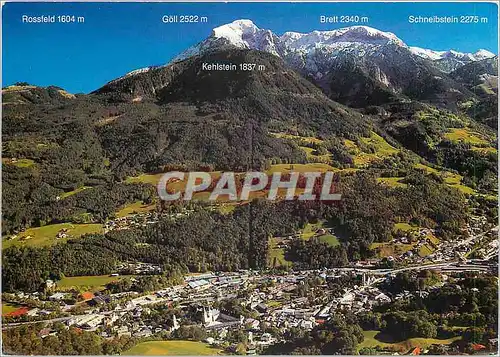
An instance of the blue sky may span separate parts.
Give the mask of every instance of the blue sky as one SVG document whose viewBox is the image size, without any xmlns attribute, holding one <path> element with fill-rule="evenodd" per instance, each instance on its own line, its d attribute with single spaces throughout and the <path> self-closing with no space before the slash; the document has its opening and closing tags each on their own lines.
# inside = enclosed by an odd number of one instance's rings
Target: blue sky
<svg viewBox="0 0 500 357">
<path fill-rule="evenodd" d="M 57 85 L 73 93 L 93 91 L 105 83 L 134 69 L 167 63 L 170 59 L 185 49 L 209 36 L 212 28 L 242 18 L 252 19 L 258 27 L 269 29 L 278 34 L 288 31 L 306 32 L 314 30 L 325 30 L 345 27 L 345 24 L 319 24 L 319 15 L 356 15 L 370 17 L 365 25 L 392 32 L 409 45 L 438 50 L 453 49 L 464 52 L 474 52 L 481 48 L 497 53 L 498 7 L 492 3 L 280 3 L 48 3 L 7 3 L 3 8 L 3 86 L 22 81 L 42 86 Z M 488 18 L 488 24 L 410 24 L 407 19 L 409 15 L 419 16 L 449 16 L 476 15 Z M 22 16 L 63 15 L 85 16 L 85 24 L 22 24 Z M 164 14 L 195 14 L 209 17 L 208 23 L 198 24 L 165 24 L 160 20 Z"/>
</svg>

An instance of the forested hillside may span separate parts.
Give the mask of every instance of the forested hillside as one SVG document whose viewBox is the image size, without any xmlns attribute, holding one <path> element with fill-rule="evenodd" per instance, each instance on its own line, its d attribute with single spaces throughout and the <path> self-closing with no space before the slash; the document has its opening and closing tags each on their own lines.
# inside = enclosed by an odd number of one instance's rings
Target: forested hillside
<svg viewBox="0 0 500 357">
<path fill-rule="evenodd" d="M 148 261 L 161 264 L 178 264 L 195 271 L 266 267 L 269 237 L 292 234 L 310 222 L 325 220 L 333 224 L 340 246 L 331 247 L 315 240 L 296 242 L 287 253 L 287 259 L 300 268 L 332 267 L 373 256 L 372 243 L 391 242 L 395 223 L 406 222 L 435 230 L 441 239 L 451 239 L 463 229 L 468 220 L 471 199 L 492 198 L 496 193 L 497 158 L 496 132 L 461 109 L 461 98 L 455 98 L 457 106 L 449 110 L 418 101 L 391 95 L 380 101 L 358 102 L 365 97 L 358 95 L 353 109 L 333 101 L 318 87 L 287 66 L 279 57 L 255 50 L 225 49 L 195 56 L 171 65 L 120 78 L 87 95 L 71 95 L 57 87 L 40 88 L 23 83 L 3 89 L 3 234 L 14 236 L 25 229 L 60 223 L 103 223 L 115 217 L 124 205 L 140 202 L 160 211 L 170 208 L 158 201 L 153 183 L 126 179 L 146 173 L 158 174 L 171 169 L 212 171 L 281 170 L 285 165 L 321 163 L 337 172 L 338 186 L 344 197 L 338 205 L 328 206 L 317 203 L 254 203 L 241 206 L 228 215 L 201 211 L 174 223 L 166 221 L 147 229 L 90 236 L 45 248 L 17 246 L 4 250 L 4 290 L 37 289 L 44 279 L 61 275 L 108 274 L 117 262 L 125 260 Z M 264 70 L 248 71 L 200 71 L 202 64 L 259 62 Z M 453 76 L 469 87 L 477 84 L 457 72 Z M 34 267 L 36 272 L 28 279 L 25 271 Z M 491 208 L 485 208 L 491 220 L 495 213 Z"/>
</svg>

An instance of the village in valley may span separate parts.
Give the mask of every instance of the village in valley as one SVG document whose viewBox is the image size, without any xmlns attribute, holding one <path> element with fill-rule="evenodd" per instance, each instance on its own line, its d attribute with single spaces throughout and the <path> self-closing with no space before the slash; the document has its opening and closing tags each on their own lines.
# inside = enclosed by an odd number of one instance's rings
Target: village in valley
<svg viewBox="0 0 500 357">
<path fill-rule="evenodd" d="M 57 282 L 48 279 L 42 292 L 3 294 L 3 299 L 8 304 L 19 307 L 11 314 L 4 315 L 4 329 L 41 322 L 46 326 L 38 332 L 41 338 L 57 334 L 60 328 L 74 328 L 94 333 L 104 338 L 126 337 L 148 342 L 166 338 L 178 341 L 196 339 L 213 353 L 259 354 L 276 344 L 285 343 L 288 335 L 296 329 L 310 331 L 329 320 L 333 315 L 347 313 L 356 315 L 370 312 L 379 307 L 401 301 L 421 300 L 444 286 L 457 286 L 466 272 L 484 275 L 497 275 L 497 264 L 495 258 L 498 253 L 497 228 L 480 219 L 476 219 L 473 226 L 469 226 L 466 238 L 450 243 L 446 242 L 435 244 L 431 254 L 422 256 L 417 253 L 433 232 L 424 228 L 403 234 L 392 244 L 408 244 L 410 240 L 414 241 L 413 249 L 398 255 L 358 262 L 342 268 L 298 271 L 272 268 L 266 271 L 241 270 L 237 272 L 210 272 L 186 275 L 180 283 L 157 290 L 145 292 L 134 291 L 132 283 L 141 277 L 162 275 L 162 267 L 151 263 L 124 262 L 116 267 L 116 272 L 102 277 L 101 288 L 92 287 L 87 292 L 88 282 L 61 285 Z M 437 338 L 423 343 L 416 341 L 404 344 L 378 343 L 377 339 L 371 338 L 360 344 L 358 350 L 363 348 L 387 354 L 426 353 L 433 343 L 441 343 Z M 121 230 L 156 223 L 160 216 L 156 212 L 131 215 L 105 223 L 105 230 Z M 428 281 L 416 290 L 403 290 L 396 292 L 391 288 L 393 280 L 403 273 Z M 132 284 L 129 290 L 112 293 L 107 284 L 127 278 Z M 285 249 L 292 239 L 301 239 L 301 231 L 294 236 L 280 237 L 277 249 Z M 312 237 L 320 237 L 331 232 L 330 228 L 321 228 L 312 233 Z M 189 211 L 169 215 L 173 219 L 188 215 Z M 458 338 L 441 341 L 445 348 Z M 469 257 L 474 249 L 474 258 Z"/>
</svg>

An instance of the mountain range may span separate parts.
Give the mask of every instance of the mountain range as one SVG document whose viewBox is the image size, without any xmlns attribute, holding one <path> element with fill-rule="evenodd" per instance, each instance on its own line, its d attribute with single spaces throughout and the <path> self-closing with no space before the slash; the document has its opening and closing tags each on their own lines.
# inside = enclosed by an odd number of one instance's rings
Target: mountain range
<svg viewBox="0 0 500 357">
<path fill-rule="evenodd" d="M 439 106 L 455 109 L 457 102 L 465 101 L 474 96 L 468 89 L 448 74 L 466 64 L 492 58 L 494 54 L 485 50 L 478 50 L 475 54 L 452 51 L 435 51 L 408 46 L 394 34 L 365 26 L 355 26 L 329 31 L 314 31 L 309 33 L 287 32 L 280 36 L 276 35 L 272 31 L 258 28 L 251 20 L 237 20 L 231 23 L 214 28 L 211 35 L 206 39 L 182 52 L 168 64 L 160 67 L 175 67 L 185 59 L 227 49 L 250 49 L 269 53 L 282 59 L 287 66 L 295 70 L 316 84 L 333 100 L 355 107 L 380 104 L 398 98 L 412 98 L 429 102 Z M 129 77 L 143 74 L 159 67 L 149 67 L 133 71 L 113 82 L 123 80 Z"/>
<path fill-rule="evenodd" d="M 486 50 L 481 49 L 474 53 L 463 53 L 452 50 L 444 51 L 437 51 L 408 46 L 392 32 L 385 32 L 366 26 L 353 26 L 330 31 L 313 31 L 309 33 L 286 32 L 281 36 L 276 35 L 272 31 L 258 28 L 251 20 L 237 20 L 231 23 L 213 29 L 212 34 L 206 39 L 185 51 L 175 58 L 174 61 L 180 60 L 201 53 L 225 46 L 233 46 L 239 48 L 255 49 L 271 53 L 285 59 L 287 63 L 304 70 L 316 77 L 321 77 L 324 71 L 324 67 L 330 65 L 332 61 L 346 55 L 360 57 L 377 53 L 386 46 L 396 46 L 401 47 L 420 57 L 434 61 L 438 67 L 450 71 L 466 63 L 494 57 L 496 55 Z M 445 61 L 449 66 L 442 65 Z"/>
</svg>

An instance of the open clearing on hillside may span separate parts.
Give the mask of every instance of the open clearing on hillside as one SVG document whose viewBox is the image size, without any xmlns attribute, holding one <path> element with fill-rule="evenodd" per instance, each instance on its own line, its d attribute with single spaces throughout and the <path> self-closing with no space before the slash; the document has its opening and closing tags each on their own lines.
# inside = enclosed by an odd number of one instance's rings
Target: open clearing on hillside
<svg viewBox="0 0 500 357">
<path fill-rule="evenodd" d="M 399 230 L 404 232 L 415 231 L 419 229 L 419 227 L 413 226 L 407 223 L 396 223 L 395 222 L 393 231 L 397 231 Z"/>
<path fill-rule="evenodd" d="M 492 154 L 497 155 L 498 151 L 493 147 L 481 147 L 473 146 L 471 149 L 484 155 Z"/>
<path fill-rule="evenodd" d="M 330 228 L 327 222 L 323 221 L 320 221 L 314 224 L 310 223 L 306 224 L 300 235 L 301 239 L 308 240 L 315 236 L 316 236 L 319 241 L 329 244 L 331 246 L 335 246 L 340 245 L 338 238 L 334 235 L 327 231 L 327 229 Z M 316 232 L 321 229 L 325 229 L 326 231 L 324 234 L 317 234 Z"/>
<path fill-rule="evenodd" d="M 416 347 L 426 348 L 433 344 L 437 344 L 448 345 L 456 341 L 461 339 L 461 337 L 455 337 L 448 339 L 417 338 L 411 338 L 407 340 L 396 342 L 381 342 L 382 339 L 380 331 L 372 330 L 367 331 L 363 331 L 364 337 L 364 341 L 357 346 L 358 351 L 365 347 L 385 349 L 389 349 L 396 352 L 405 353 L 412 349 Z"/>
<path fill-rule="evenodd" d="M 296 143 L 299 147 L 301 149 L 305 152 L 307 157 L 309 161 L 326 163 L 327 164 L 331 163 L 331 153 L 319 154 L 317 153 L 315 148 L 317 148 L 325 141 L 315 137 L 311 137 L 301 136 L 284 133 L 268 133 L 273 137 L 291 140 Z"/>
<path fill-rule="evenodd" d="M 160 180 L 164 173 L 150 174 L 146 174 L 146 173 L 138 176 L 130 177 L 129 177 L 124 181 L 127 183 L 142 183 L 151 184 L 156 186 Z"/>
<path fill-rule="evenodd" d="M 331 246 L 336 246 L 340 245 L 340 243 L 337 237 L 331 234 L 327 233 L 318 237 L 318 240 L 321 242 L 326 243 Z"/>
<path fill-rule="evenodd" d="M 282 238 L 271 237 L 269 240 L 268 257 L 268 266 L 271 267 L 287 266 L 291 266 L 291 262 L 286 260 L 284 255 L 285 253 L 283 248 L 278 247 L 278 245 L 282 240 Z"/>
<path fill-rule="evenodd" d="M 307 223 L 304 228 L 301 231 L 300 237 L 305 240 L 308 240 L 315 235 L 316 231 L 320 229 L 325 228 L 325 222 L 323 221 L 319 221 L 316 223 Z"/>
<path fill-rule="evenodd" d="M 142 213 L 152 211 L 156 209 L 156 204 L 152 203 L 153 204 L 144 204 L 140 201 L 136 201 L 136 202 L 128 204 L 122 207 L 116 214 L 118 218 L 127 216 L 133 214 Z"/>
<path fill-rule="evenodd" d="M 321 172 L 321 173 L 329 171 L 340 171 L 328 164 L 324 163 L 309 163 L 307 164 L 281 164 L 271 165 L 270 169 L 266 171 L 267 174 L 271 174 L 277 172 L 283 173 L 296 172 L 302 173 L 307 172 Z"/>
<path fill-rule="evenodd" d="M 463 142 L 472 145 L 488 145 L 488 141 L 483 138 L 481 134 L 474 132 L 467 128 L 452 128 L 449 132 L 445 134 L 445 138 L 453 142 Z"/>
<path fill-rule="evenodd" d="M 376 179 L 379 182 L 390 187 L 400 187 L 404 188 L 408 185 L 402 182 L 399 182 L 405 178 L 403 177 L 380 177 Z"/>
<path fill-rule="evenodd" d="M 3 164 L 9 164 L 20 168 L 24 168 L 33 166 L 35 163 L 33 160 L 29 159 L 15 159 L 3 158 L 2 161 Z"/>
<path fill-rule="evenodd" d="M 57 288 L 61 290 L 67 290 L 73 288 L 89 290 L 94 291 L 105 289 L 105 285 L 113 281 L 117 281 L 129 277 L 133 277 L 133 275 L 112 276 L 108 275 L 100 275 L 98 276 L 84 276 L 66 277 L 56 282 Z"/>
<path fill-rule="evenodd" d="M 400 256 L 408 251 L 413 249 L 414 245 L 412 244 L 397 244 L 393 242 L 375 242 L 370 245 L 370 250 L 377 250 L 377 256 L 381 258 L 386 257 L 393 256 Z"/>
<path fill-rule="evenodd" d="M 432 167 L 420 163 L 415 165 L 415 168 L 420 169 L 424 171 L 429 174 L 435 174 L 442 177 L 445 183 L 451 187 L 453 187 L 457 189 L 467 195 L 475 194 L 475 190 L 467 186 L 461 184 L 462 176 L 458 174 L 447 171 L 440 171 Z"/>
<path fill-rule="evenodd" d="M 66 192 L 60 195 L 60 198 L 63 199 L 78 193 L 87 189 L 91 188 L 93 187 L 88 186 L 85 186 L 78 188 L 72 191 Z"/>
<path fill-rule="evenodd" d="M 383 159 L 383 158 L 394 154 L 398 152 L 399 150 L 391 145 L 382 137 L 374 132 L 371 132 L 370 137 L 360 137 L 359 140 L 366 146 L 370 148 L 374 152 L 366 152 L 362 151 L 360 147 L 353 141 L 346 139 L 344 141 L 344 145 L 349 149 L 349 153 L 354 157 L 354 163 L 356 167 L 363 167 L 367 165 L 371 162 L 377 160 Z"/>
<path fill-rule="evenodd" d="M 61 242 L 65 242 L 70 239 L 77 238 L 83 235 L 93 233 L 103 233 L 103 228 L 101 224 L 82 224 L 62 223 L 60 224 L 53 224 L 40 227 L 30 228 L 20 233 L 14 238 L 9 240 L 12 236 L 2 241 L 2 248 L 5 249 L 11 246 L 46 246 Z M 66 231 L 67 237 L 56 239 L 57 234 L 64 229 L 68 230 Z"/>
<path fill-rule="evenodd" d="M 193 356 L 200 355 L 215 355 L 219 354 L 220 350 L 211 347 L 205 343 L 193 341 L 175 340 L 169 341 L 155 341 L 143 342 L 138 344 L 122 354 L 123 355 L 146 355 L 171 356 L 176 355 L 181 356 L 185 356 L 189 355 Z"/>
<path fill-rule="evenodd" d="M 327 164 L 331 163 L 332 159 L 331 158 L 332 155 L 330 153 L 322 154 L 318 154 L 315 149 L 309 147 L 303 146 L 299 146 L 299 148 L 303 150 L 306 154 L 307 157 L 309 161 L 325 163 Z"/>
<path fill-rule="evenodd" d="M 313 137 L 306 137 L 295 135 L 288 134 L 284 133 L 270 133 L 271 136 L 278 138 L 288 139 L 296 141 L 301 141 L 309 143 L 318 144 L 322 143 L 323 141 L 324 140 Z"/>
<path fill-rule="evenodd" d="M 322 242 L 334 247 L 340 245 L 338 238 L 327 230 L 328 226 L 327 222 L 323 221 L 320 221 L 316 223 L 307 223 L 299 235 L 301 239 L 305 240 L 316 239 L 320 242 Z M 284 240 L 280 237 L 272 237 L 269 239 L 268 258 L 268 267 L 289 266 L 292 264 L 285 259 L 285 249 L 277 246 Z M 322 229 L 326 229 L 323 234 L 316 233 L 317 231 Z"/>
<path fill-rule="evenodd" d="M 265 172 L 268 174 L 272 174 L 276 172 L 286 173 L 295 172 L 303 173 L 306 172 L 325 172 L 329 171 L 336 172 L 351 172 L 358 171 L 355 169 L 339 169 L 325 163 L 308 163 L 306 164 L 277 164 L 273 165 Z M 159 173 L 155 174 L 142 174 L 138 176 L 129 177 L 124 181 L 127 183 L 148 183 L 156 186 L 160 180 L 164 173 Z M 174 182 L 169 183 L 168 187 L 177 190 L 183 190 L 185 186 L 185 181 L 178 180 Z M 212 178 L 213 179 L 220 177 L 221 173 L 220 171 L 209 172 Z M 243 171 L 242 173 L 235 173 L 243 175 Z"/>
<path fill-rule="evenodd" d="M 398 256 L 407 252 L 415 248 L 417 242 L 401 243 L 399 242 L 391 241 L 389 242 L 375 242 L 371 244 L 370 249 L 375 250 L 377 254 L 377 256 L 381 258 L 391 256 Z M 436 245 L 440 242 L 438 238 L 434 236 L 431 232 L 427 232 L 424 237 L 420 236 L 419 240 L 425 239 L 426 240 L 418 249 L 419 256 L 424 257 L 434 252 Z M 413 226 L 408 223 L 401 222 L 403 223 L 395 223 L 393 229 L 393 233 L 397 233 L 398 231 L 406 233 L 413 232 L 417 233 L 423 227 Z"/>
</svg>

